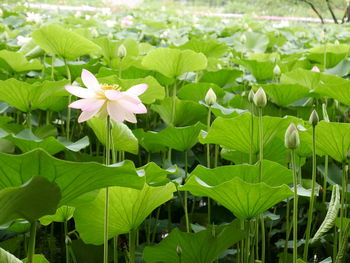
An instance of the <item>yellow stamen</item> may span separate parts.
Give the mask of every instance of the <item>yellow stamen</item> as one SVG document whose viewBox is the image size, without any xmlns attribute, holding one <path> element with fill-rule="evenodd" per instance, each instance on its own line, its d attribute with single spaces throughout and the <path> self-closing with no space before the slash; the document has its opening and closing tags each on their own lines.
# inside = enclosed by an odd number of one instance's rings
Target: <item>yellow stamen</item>
<svg viewBox="0 0 350 263">
<path fill-rule="evenodd" d="M 119 90 L 117 91 L 121 90 L 121 87 L 119 85 L 115 84 L 101 84 L 100 87 L 102 90 Z"/>
</svg>

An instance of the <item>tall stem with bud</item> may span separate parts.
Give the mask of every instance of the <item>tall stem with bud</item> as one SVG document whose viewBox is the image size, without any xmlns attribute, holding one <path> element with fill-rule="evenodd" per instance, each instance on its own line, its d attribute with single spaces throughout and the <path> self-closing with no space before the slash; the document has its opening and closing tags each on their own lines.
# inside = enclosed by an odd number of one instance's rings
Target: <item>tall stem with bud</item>
<svg viewBox="0 0 350 263">
<path fill-rule="evenodd" d="M 304 250 L 303 257 L 304 261 L 307 261 L 310 236 L 313 211 L 315 196 L 316 172 L 316 126 L 319 121 L 319 118 L 317 113 L 316 110 L 313 110 L 310 117 L 309 121 L 312 126 L 312 178 L 311 195 L 309 205 L 308 216 L 306 232 L 306 236 Z"/>
<path fill-rule="evenodd" d="M 293 263 L 297 262 L 297 233 L 298 205 L 297 182 L 298 180 L 296 170 L 295 154 L 295 150 L 297 149 L 300 144 L 300 141 L 298 131 L 294 123 L 291 123 L 287 129 L 285 135 L 285 147 L 291 150 L 291 159 L 293 174 L 293 184 L 294 192 L 293 213 Z"/>
<path fill-rule="evenodd" d="M 267 104 L 267 99 L 265 91 L 260 87 L 253 97 L 253 100 L 255 105 L 258 109 L 259 115 L 259 182 L 262 182 L 263 176 L 263 120 L 262 113 L 263 109 Z M 261 239 L 262 241 L 262 245 L 261 262 L 264 263 L 265 261 L 265 233 L 264 216 L 260 214 L 261 227 L 262 235 Z"/>
</svg>

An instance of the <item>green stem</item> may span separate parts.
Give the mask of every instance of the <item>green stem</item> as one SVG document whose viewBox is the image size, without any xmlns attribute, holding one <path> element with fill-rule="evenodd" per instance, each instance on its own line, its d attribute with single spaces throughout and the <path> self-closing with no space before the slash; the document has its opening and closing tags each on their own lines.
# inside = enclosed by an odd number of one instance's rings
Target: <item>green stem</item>
<svg viewBox="0 0 350 263">
<path fill-rule="evenodd" d="M 118 235 L 114 237 L 113 242 L 114 252 L 113 256 L 114 260 L 114 263 L 118 263 Z"/>
<path fill-rule="evenodd" d="M 347 186 L 346 173 L 346 166 L 345 161 L 342 166 L 343 171 L 342 176 L 342 186 L 341 199 L 340 218 L 340 222 L 339 241 L 339 248 L 338 253 L 339 253 L 341 248 L 341 244 L 343 237 L 344 228 L 343 226 L 344 222 L 343 218 L 345 217 L 345 209 L 346 211 L 345 202 L 346 190 Z"/>
<path fill-rule="evenodd" d="M 295 151 L 293 148 L 291 155 L 292 166 L 293 174 L 294 197 L 293 204 L 293 263 L 296 263 L 297 261 L 297 230 L 298 210 L 298 204 L 297 185 L 297 177 L 296 168 L 295 155 Z"/>
<path fill-rule="evenodd" d="M 348 222 L 348 223 L 345 230 L 344 231 L 344 237 L 339 246 L 339 250 L 336 258 L 335 263 L 339 263 L 343 262 L 344 253 L 347 247 L 348 242 L 348 237 L 350 230 L 350 222 Z"/>
<path fill-rule="evenodd" d="M 69 251 L 68 230 L 68 224 L 67 220 L 65 220 L 64 225 L 65 242 L 65 251 L 66 259 L 66 263 L 69 263 L 70 261 Z"/>
<path fill-rule="evenodd" d="M 129 263 L 135 263 L 136 255 L 136 242 L 137 230 L 131 230 L 129 233 Z"/>
<path fill-rule="evenodd" d="M 305 244 L 304 249 L 303 259 L 307 262 L 309 244 L 312 220 L 313 215 L 313 211 L 315 195 L 316 172 L 316 131 L 315 126 L 313 126 L 312 131 L 312 149 L 313 153 L 312 154 L 312 179 L 311 194 L 309 206 L 308 215 Z"/>
<path fill-rule="evenodd" d="M 188 193 L 186 190 L 184 193 L 184 208 L 185 216 L 186 226 L 186 230 L 189 234 L 190 230 L 190 226 L 188 212 Z M 186 149 L 185 154 L 185 180 L 187 179 L 188 169 L 188 152 Z"/>
<path fill-rule="evenodd" d="M 105 199 L 104 221 L 104 263 L 108 263 L 108 233 L 109 213 L 109 188 L 107 187 L 106 186 Z M 106 144 L 105 163 L 107 167 L 110 163 L 110 151 L 111 131 L 111 125 L 110 118 L 111 117 L 107 116 L 106 123 Z"/>
<path fill-rule="evenodd" d="M 264 263 L 265 261 L 266 241 L 265 228 L 264 219 L 264 215 L 262 214 L 260 215 L 261 223 L 261 233 L 262 243 L 262 247 L 261 262 Z"/>
<path fill-rule="evenodd" d="M 54 75 L 54 63 L 55 57 L 53 54 L 51 62 L 51 80 L 54 81 L 55 80 Z"/>
<path fill-rule="evenodd" d="M 33 258 L 35 253 L 35 249 L 36 231 L 36 221 L 33 221 L 29 223 L 31 224 L 30 228 L 30 236 L 28 246 L 27 259 L 27 263 L 33 263 Z"/>
<path fill-rule="evenodd" d="M 161 206 L 159 206 L 157 210 L 155 221 L 155 223 L 153 229 L 151 241 L 151 243 L 154 243 L 155 242 L 155 238 L 157 230 L 157 226 L 160 214 Z"/>
<path fill-rule="evenodd" d="M 325 161 L 324 176 L 323 191 L 322 202 L 325 203 L 326 201 L 326 194 L 327 182 L 328 172 L 328 168 L 329 158 L 327 154 L 325 157 Z"/>
<path fill-rule="evenodd" d="M 70 125 L 71 113 L 71 109 L 69 106 L 67 109 L 66 132 L 66 137 L 68 141 L 70 138 Z M 67 77 L 69 81 L 69 83 L 70 85 L 72 81 L 71 79 L 71 75 L 69 67 L 65 59 L 64 58 L 64 62 L 67 74 Z M 68 100 L 68 106 L 71 103 L 72 97 L 73 96 L 69 95 Z"/>
<path fill-rule="evenodd" d="M 247 223 L 247 236 L 246 240 L 245 255 L 245 262 L 247 263 L 249 262 L 250 246 L 250 221 L 245 222 Z"/>
<path fill-rule="evenodd" d="M 254 104 L 252 103 L 250 103 L 251 111 L 251 121 L 250 138 L 250 142 L 249 159 L 249 164 L 253 164 L 253 152 L 254 136 L 254 114 L 253 116 Z"/>
<path fill-rule="evenodd" d="M 173 86 L 172 104 L 172 115 L 171 122 L 173 126 L 175 126 L 175 122 L 176 104 L 176 98 L 177 90 L 176 79 Z"/>
<path fill-rule="evenodd" d="M 207 164 L 207 168 L 209 168 L 211 167 L 210 152 L 210 144 L 206 144 L 206 155 L 207 159 L 206 160 Z M 207 120 L 207 131 L 208 133 L 211 125 L 211 108 L 209 105 Z M 211 223 L 211 204 L 209 196 L 208 198 L 208 225 L 212 224 Z"/>
<path fill-rule="evenodd" d="M 29 109 L 26 116 L 26 123 L 29 130 L 32 131 L 32 125 L 31 118 L 32 114 L 31 113 L 31 109 Z"/>
<path fill-rule="evenodd" d="M 282 262 L 287 262 L 288 243 L 289 239 L 290 231 L 290 203 L 289 199 L 287 199 L 286 214 L 286 236 L 284 248 L 284 261 Z"/>
<path fill-rule="evenodd" d="M 258 108 L 259 112 L 259 182 L 262 182 L 263 180 L 263 125 L 262 108 L 260 107 Z M 261 229 L 262 233 L 261 238 L 262 247 L 261 252 L 261 262 L 264 263 L 265 261 L 265 234 L 264 217 L 262 213 L 257 219 L 260 218 L 261 224 Z"/>
</svg>

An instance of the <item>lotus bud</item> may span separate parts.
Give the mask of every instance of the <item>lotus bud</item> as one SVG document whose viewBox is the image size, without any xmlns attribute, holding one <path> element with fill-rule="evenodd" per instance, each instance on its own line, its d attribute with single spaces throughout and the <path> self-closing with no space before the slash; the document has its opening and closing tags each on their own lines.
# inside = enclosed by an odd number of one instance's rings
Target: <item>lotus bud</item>
<svg viewBox="0 0 350 263">
<path fill-rule="evenodd" d="M 320 72 L 319 68 L 317 66 L 313 66 L 312 71 L 315 72 Z"/>
<path fill-rule="evenodd" d="M 122 44 L 121 44 L 118 49 L 117 54 L 118 57 L 122 59 L 122 58 L 126 57 L 127 53 L 127 51 L 124 45 Z"/>
<path fill-rule="evenodd" d="M 177 252 L 178 256 L 181 256 L 182 254 L 182 250 L 181 246 L 177 245 L 176 250 L 176 254 Z"/>
<path fill-rule="evenodd" d="M 293 150 L 298 148 L 300 144 L 299 134 L 297 128 L 294 123 L 291 123 L 287 129 L 285 135 L 285 147 Z"/>
<path fill-rule="evenodd" d="M 256 107 L 257 105 L 257 107 L 261 108 L 265 107 L 267 103 L 267 99 L 265 91 L 260 87 L 256 93 L 255 94 L 253 100 Z"/>
<path fill-rule="evenodd" d="M 273 70 L 274 77 L 275 76 L 280 76 L 281 74 L 281 70 L 278 64 L 276 64 Z"/>
<path fill-rule="evenodd" d="M 334 98 L 334 103 L 336 111 L 337 110 L 339 110 L 339 104 L 338 100 L 335 100 Z"/>
<path fill-rule="evenodd" d="M 322 106 L 323 115 L 323 119 L 327 122 L 330 122 L 329 117 L 327 111 L 327 107 L 325 103 L 323 103 Z"/>
<path fill-rule="evenodd" d="M 335 45 L 339 45 L 340 44 L 338 40 L 336 39 L 334 43 Z"/>
<path fill-rule="evenodd" d="M 246 36 L 244 35 L 246 34 L 241 34 L 240 38 L 240 42 L 243 44 L 245 44 L 247 40 Z"/>
<path fill-rule="evenodd" d="M 211 87 L 206 94 L 205 99 L 205 103 L 210 106 L 214 105 L 216 102 L 217 98 L 215 93 Z"/>
<path fill-rule="evenodd" d="M 309 119 L 309 123 L 313 126 L 316 126 L 317 125 L 319 121 L 319 117 L 316 110 L 313 110 L 311 114 Z"/>
<path fill-rule="evenodd" d="M 253 103 L 255 93 L 254 95 L 254 93 L 253 89 L 250 89 L 248 96 L 248 99 L 249 103 Z"/>
</svg>

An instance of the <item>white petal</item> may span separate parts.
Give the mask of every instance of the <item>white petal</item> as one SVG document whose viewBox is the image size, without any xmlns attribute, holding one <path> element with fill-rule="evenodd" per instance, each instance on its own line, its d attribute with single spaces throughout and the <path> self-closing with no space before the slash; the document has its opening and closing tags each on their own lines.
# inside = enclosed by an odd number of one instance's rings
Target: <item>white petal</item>
<svg viewBox="0 0 350 263">
<path fill-rule="evenodd" d="M 94 75 L 89 71 L 83 68 L 81 76 L 82 81 L 87 88 L 91 90 L 95 90 L 95 91 L 100 89 L 100 85 L 98 81 Z"/>
<path fill-rule="evenodd" d="M 85 106 L 81 109 L 84 111 L 91 112 L 91 111 L 100 110 L 100 109 L 106 101 L 104 100 L 93 100 L 87 105 L 83 105 Z"/>
<path fill-rule="evenodd" d="M 111 102 L 107 102 L 107 109 L 108 113 L 111 117 L 111 118 L 117 122 L 122 122 L 125 120 L 129 121 L 130 122 L 135 123 L 137 122 L 136 118 L 132 112 L 130 112 L 123 107 L 117 102 L 109 101 Z"/>
<path fill-rule="evenodd" d="M 79 124 L 80 123 L 86 121 L 91 118 L 98 113 L 98 110 L 96 110 L 94 111 L 88 112 L 84 111 L 81 113 L 78 119 Z"/>
<path fill-rule="evenodd" d="M 78 97 L 83 98 L 90 98 L 94 96 L 94 92 L 88 89 L 79 87 L 77 86 L 65 86 L 65 89 L 70 93 Z"/>
<path fill-rule="evenodd" d="M 122 97 L 123 97 L 123 93 L 119 91 L 115 90 L 106 90 L 104 94 L 105 94 L 106 98 L 108 98 L 110 100 L 116 100 Z"/>
<path fill-rule="evenodd" d="M 134 113 L 146 113 L 147 111 L 146 107 L 141 103 L 133 103 L 129 101 L 122 99 L 118 100 L 118 101 L 123 108 L 127 111 Z"/>
<path fill-rule="evenodd" d="M 139 84 L 131 87 L 127 90 L 124 92 L 132 96 L 138 96 L 142 94 L 147 90 L 148 86 L 147 84 Z"/>
</svg>

